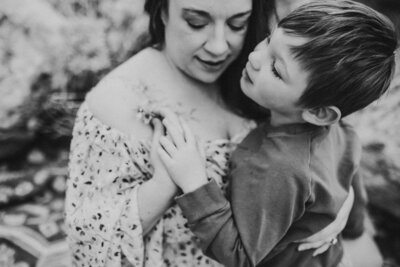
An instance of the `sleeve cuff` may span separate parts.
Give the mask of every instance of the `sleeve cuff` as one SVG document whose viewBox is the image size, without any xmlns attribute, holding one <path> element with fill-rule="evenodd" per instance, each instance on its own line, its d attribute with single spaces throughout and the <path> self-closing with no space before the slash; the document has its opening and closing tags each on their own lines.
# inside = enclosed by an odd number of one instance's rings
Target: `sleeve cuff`
<svg viewBox="0 0 400 267">
<path fill-rule="evenodd" d="M 203 218 L 215 213 L 215 212 L 224 208 L 229 204 L 227 200 L 218 186 L 214 179 L 206 184 L 200 187 L 196 190 L 176 197 L 175 200 L 182 210 L 188 221 L 190 223 L 197 221 Z"/>
</svg>

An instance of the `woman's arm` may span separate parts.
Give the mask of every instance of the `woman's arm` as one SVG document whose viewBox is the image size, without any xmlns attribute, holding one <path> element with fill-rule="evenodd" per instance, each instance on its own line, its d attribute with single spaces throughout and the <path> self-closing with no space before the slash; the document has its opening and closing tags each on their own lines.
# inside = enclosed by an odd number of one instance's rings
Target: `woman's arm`
<svg viewBox="0 0 400 267">
<path fill-rule="evenodd" d="M 87 98 L 91 110 L 99 120 L 112 127 L 128 135 L 132 135 L 139 140 L 149 140 L 152 136 L 156 125 L 153 125 L 153 129 L 138 119 L 136 113 L 140 105 L 146 102 L 146 97 L 131 88 L 126 88 L 127 86 L 119 81 L 106 81 L 102 82 L 101 86 L 97 86 L 94 91 L 90 92 Z M 154 169 L 153 178 L 139 185 L 136 203 L 131 203 L 131 205 L 137 205 L 144 236 L 153 227 L 171 205 L 174 197 L 177 191 L 177 187 L 169 179 L 161 164 L 159 164 L 157 158 L 152 157 L 152 161 Z"/>
<path fill-rule="evenodd" d="M 315 234 L 305 239 L 299 241 L 300 244 L 298 248 L 299 251 L 307 250 L 311 249 L 315 249 L 313 256 L 316 256 L 325 252 L 333 242 L 332 242 L 342 231 L 345 227 L 349 217 L 354 201 L 354 192 L 353 188 L 350 188 L 349 194 L 343 205 L 339 211 L 335 220 L 323 229 Z"/>
<path fill-rule="evenodd" d="M 139 188 L 138 197 L 139 215 L 141 220 L 143 231 L 143 235 L 147 234 L 150 229 L 154 226 L 157 221 L 171 205 L 174 197 L 177 194 L 178 190 L 177 186 L 173 183 L 163 165 L 160 161 L 158 154 L 155 150 L 158 147 L 156 143 L 159 139 L 163 132 L 163 127 L 159 119 L 152 119 L 153 131 L 153 137 L 151 159 L 154 169 L 154 174 L 152 179 L 146 182 Z"/>
</svg>

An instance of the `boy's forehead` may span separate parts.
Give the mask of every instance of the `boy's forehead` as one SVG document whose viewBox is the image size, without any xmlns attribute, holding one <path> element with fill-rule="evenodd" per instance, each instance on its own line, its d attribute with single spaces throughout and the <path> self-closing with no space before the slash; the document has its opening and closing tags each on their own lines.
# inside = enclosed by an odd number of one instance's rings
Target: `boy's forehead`
<svg viewBox="0 0 400 267">
<path fill-rule="evenodd" d="M 271 40 L 286 46 L 293 47 L 301 46 L 309 41 L 309 38 L 290 33 L 289 33 L 282 28 L 278 27 L 272 32 L 271 36 Z"/>
</svg>

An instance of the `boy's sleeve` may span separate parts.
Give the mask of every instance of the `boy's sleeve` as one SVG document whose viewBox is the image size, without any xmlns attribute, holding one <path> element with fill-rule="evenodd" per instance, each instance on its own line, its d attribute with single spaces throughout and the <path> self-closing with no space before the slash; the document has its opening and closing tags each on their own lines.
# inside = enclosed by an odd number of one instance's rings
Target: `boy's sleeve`
<svg viewBox="0 0 400 267">
<path fill-rule="evenodd" d="M 205 254 L 217 260 L 226 266 L 255 266 L 264 260 L 271 251 L 287 232 L 290 226 L 304 211 L 304 187 L 295 182 L 293 177 L 282 177 L 282 173 L 275 169 L 271 171 L 260 170 L 259 174 L 251 177 L 241 177 L 241 192 L 236 198 L 245 202 L 250 209 L 240 207 L 240 212 L 234 207 L 235 214 L 233 214 L 231 205 L 213 180 L 196 190 L 175 198 L 187 218 L 191 229 L 200 240 L 200 244 Z M 240 215 L 240 224 L 234 219 Z"/>
<path fill-rule="evenodd" d="M 362 180 L 362 176 L 360 175 L 360 171 L 357 171 L 353 178 L 352 185 L 354 192 L 354 203 L 349 216 L 347 223 L 343 232 L 343 236 L 346 238 L 356 238 L 362 235 L 364 231 L 364 221 L 366 213 L 367 196 L 365 188 Z"/>
</svg>

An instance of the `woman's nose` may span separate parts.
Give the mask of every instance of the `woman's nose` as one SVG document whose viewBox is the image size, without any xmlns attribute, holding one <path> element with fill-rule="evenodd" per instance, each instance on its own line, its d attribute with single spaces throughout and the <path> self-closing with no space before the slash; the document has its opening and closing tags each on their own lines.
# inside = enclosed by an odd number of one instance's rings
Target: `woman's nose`
<svg viewBox="0 0 400 267">
<path fill-rule="evenodd" d="M 216 25 L 214 29 L 207 40 L 207 41 L 204 47 L 209 53 L 218 56 L 224 55 L 229 49 L 229 46 L 228 41 L 225 34 L 225 30 L 223 25 Z"/>
</svg>

